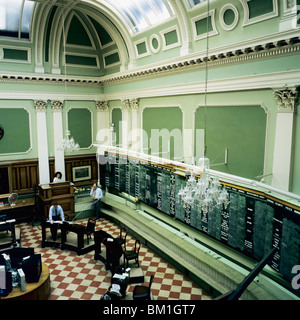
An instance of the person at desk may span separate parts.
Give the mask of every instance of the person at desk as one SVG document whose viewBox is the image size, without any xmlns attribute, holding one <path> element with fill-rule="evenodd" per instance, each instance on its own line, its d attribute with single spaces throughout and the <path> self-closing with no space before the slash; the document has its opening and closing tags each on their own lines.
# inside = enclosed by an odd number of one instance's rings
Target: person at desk
<svg viewBox="0 0 300 320">
<path fill-rule="evenodd" d="M 99 219 L 101 214 L 100 209 L 100 200 L 103 196 L 102 190 L 99 187 L 98 188 L 96 183 L 95 182 L 91 190 L 90 195 L 92 198 L 92 208 L 95 212 L 96 216 L 95 218 L 96 220 Z"/>
<path fill-rule="evenodd" d="M 56 241 L 57 234 L 58 224 L 54 223 L 54 221 L 59 221 L 57 220 L 65 221 L 64 214 L 62 207 L 59 205 L 58 205 L 57 201 L 53 201 L 52 205 L 49 210 L 49 221 L 51 224 L 50 230 L 51 230 L 52 239 L 55 241 Z"/>
<path fill-rule="evenodd" d="M 60 172 L 56 172 L 54 176 L 53 183 L 62 182 L 62 173 Z"/>
</svg>

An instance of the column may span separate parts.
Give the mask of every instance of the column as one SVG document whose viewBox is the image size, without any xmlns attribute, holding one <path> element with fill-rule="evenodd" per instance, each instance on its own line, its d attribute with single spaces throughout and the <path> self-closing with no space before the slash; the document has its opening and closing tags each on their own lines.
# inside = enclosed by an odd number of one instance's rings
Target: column
<svg viewBox="0 0 300 320">
<path fill-rule="evenodd" d="M 139 99 L 135 98 L 130 100 L 130 104 L 132 112 L 131 117 L 131 134 L 130 136 L 131 140 L 132 150 L 136 152 L 140 152 L 142 140 L 141 133 L 141 129 L 139 125 L 138 111 L 139 109 Z"/>
<path fill-rule="evenodd" d="M 62 181 L 65 181 L 65 167 L 64 150 L 58 150 L 59 145 L 61 145 L 63 140 L 63 122 L 62 117 L 63 101 L 51 101 L 51 105 L 53 117 L 53 125 L 54 143 L 55 165 L 55 172 L 59 171 L 60 172 L 62 173 Z M 53 179 L 53 177 L 50 178 Z"/>
<path fill-rule="evenodd" d="M 125 149 L 130 149 L 131 147 L 131 142 L 129 139 L 129 137 L 131 129 L 131 125 L 130 108 L 130 101 L 129 99 L 125 99 L 121 101 L 122 103 L 122 148 Z"/>
<path fill-rule="evenodd" d="M 50 182 L 49 173 L 49 166 L 48 149 L 47 130 L 46 113 L 47 101 L 34 101 L 34 105 L 36 110 L 37 130 L 38 153 L 39 165 L 39 184 L 46 184 Z"/>
<path fill-rule="evenodd" d="M 273 162 L 273 169 L 272 186 L 289 192 L 290 182 L 291 165 L 293 137 L 294 115 L 295 111 L 296 89 L 291 89 L 285 88 L 283 89 L 274 91 L 274 96 L 278 103 L 277 112 L 276 128 L 275 137 L 274 153 Z"/>
</svg>

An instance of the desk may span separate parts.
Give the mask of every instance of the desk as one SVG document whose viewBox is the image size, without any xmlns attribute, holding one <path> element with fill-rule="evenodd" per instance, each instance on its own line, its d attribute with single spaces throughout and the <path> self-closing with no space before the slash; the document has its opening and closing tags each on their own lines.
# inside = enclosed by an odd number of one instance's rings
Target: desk
<svg viewBox="0 0 300 320">
<path fill-rule="evenodd" d="M 0 231 L 11 231 L 12 241 L 12 243 L 14 247 L 17 246 L 16 240 L 15 229 L 15 224 L 16 220 L 14 219 L 10 220 L 8 220 L 1 222 L 0 223 Z M 1 246 L 0 248 L 1 250 Z"/>
<path fill-rule="evenodd" d="M 47 239 L 46 234 L 46 229 L 50 229 L 51 223 L 47 221 L 42 221 L 42 247 L 59 247 L 63 250 L 66 249 L 77 252 L 78 256 L 94 250 L 94 243 L 88 246 L 84 246 L 84 238 L 85 226 L 79 224 L 67 222 L 59 223 L 55 222 L 58 224 L 58 227 L 61 231 L 61 237 L 58 236 L 56 241 L 51 240 Z"/>
<path fill-rule="evenodd" d="M 42 272 L 39 281 L 35 283 L 27 283 L 26 281 L 26 291 L 24 292 L 23 293 L 19 287 L 14 288 L 11 293 L 7 296 L 5 297 L 1 297 L 1 300 L 36 300 L 47 300 L 51 292 L 50 279 L 50 271 L 47 265 L 43 263 L 42 264 Z"/>
<path fill-rule="evenodd" d="M 84 246 L 84 244 L 85 226 L 79 224 L 73 223 L 64 222 L 63 225 L 62 238 L 62 242 L 61 249 L 68 249 L 74 251 L 79 255 L 81 255 L 91 251 L 94 250 L 94 244 L 88 245 L 89 246 Z M 74 238 L 71 233 L 75 233 L 76 235 L 74 240 Z"/>
<path fill-rule="evenodd" d="M 35 199 L 33 198 L 29 198 L 22 200 L 18 200 L 16 204 L 13 206 L 9 205 L 11 204 L 5 204 L 7 205 L 0 206 L 0 215 L 2 214 L 6 214 L 8 220 L 9 219 L 16 219 L 18 223 L 24 220 L 29 220 L 28 217 L 33 215 L 33 209 L 35 205 Z"/>
<path fill-rule="evenodd" d="M 95 252 L 94 259 L 102 261 L 104 263 L 107 270 L 111 270 L 113 274 L 120 264 L 119 261 L 123 253 L 123 250 L 121 246 L 114 238 L 104 231 L 100 230 L 99 231 L 95 231 L 94 235 L 95 245 Z M 103 243 L 107 249 L 101 254 L 102 251 L 101 248 L 101 243 Z"/>
<path fill-rule="evenodd" d="M 46 229 L 50 229 L 51 227 L 51 223 L 47 221 L 43 220 L 42 221 L 42 248 L 49 247 L 60 247 L 61 245 L 61 237 L 57 237 L 57 239 L 58 240 L 54 241 L 51 236 L 51 240 L 47 239 L 46 234 Z M 58 227 L 59 228 L 62 230 L 62 224 L 59 224 Z"/>
<path fill-rule="evenodd" d="M 55 199 L 62 208 L 66 216 L 69 216 L 70 220 L 74 218 L 74 184 L 70 182 L 61 182 L 59 183 L 52 183 L 45 185 L 39 185 L 38 189 L 39 191 L 39 199 L 41 203 L 42 210 L 42 214 L 46 219 L 49 214 L 49 209 L 52 203 Z"/>
</svg>

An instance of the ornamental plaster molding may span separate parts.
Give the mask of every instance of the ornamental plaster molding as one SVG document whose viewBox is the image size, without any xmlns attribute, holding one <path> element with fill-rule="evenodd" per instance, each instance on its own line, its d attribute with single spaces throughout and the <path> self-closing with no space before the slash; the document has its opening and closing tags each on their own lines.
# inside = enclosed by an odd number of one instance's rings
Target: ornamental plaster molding
<svg viewBox="0 0 300 320">
<path fill-rule="evenodd" d="M 278 90 L 274 90 L 274 97 L 276 101 L 277 99 L 278 105 L 277 111 L 280 113 L 294 113 L 295 111 L 296 103 L 298 96 L 298 92 L 294 89 L 290 89 L 286 87 L 285 88 Z"/>
<path fill-rule="evenodd" d="M 295 54 L 300 52 L 300 39 L 298 30 L 295 30 L 278 33 L 271 36 L 258 38 L 244 42 L 227 45 L 219 48 L 209 50 L 208 58 L 206 52 L 194 53 L 187 56 L 169 60 L 165 62 L 148 66 L 125 71 L 112 75 L 101 77 L 93 77 L 67 76 L 38 74 L 20 74 L 14 73 L 0 74 L 0 82 L 15 82 L 22 83 L 43 84 L 50 85 L 48 84 L 59 85 L 66 84 L 74 86 L 82 85 L 86 86 L 105 87 L 121 83 L 127 83 L 133 81 L 137 81 L 170 74 L 200 70 L 205 67 L 207 58 L 209 67 L 220 67 L 228 65 L 267 59 L 280 56 Z"/>
<path fill-rule="evenodd" d="M 56 100 L 52 100 L 54 101 L 51 101 L 51 107 L 53 112 L 62 112 L 63 105 L 63 101 Z"/>
<path fill-rule="evenodd" d="M 47 105 L 47 101 L 41 100 L 35 100 L 34 102 L 34 106 L 36 110 L 36 112 L 46 112 Z"/>
<path fill-rule="evenodd" d="M 109 106 L 108 101 L 104 100 L 100 101 L 96 101 L 96 110 L 100 112 L 108 111 Z"/>
<path fill-rule="evenodd" d="M 131 103 L 130 105 L 130 100 L 128 99 L 122 99 L 121 101 L 122 105 L 122 109 L 123 113 L 125 111 L 129 111 L 130 109 Z"/>
</svg>

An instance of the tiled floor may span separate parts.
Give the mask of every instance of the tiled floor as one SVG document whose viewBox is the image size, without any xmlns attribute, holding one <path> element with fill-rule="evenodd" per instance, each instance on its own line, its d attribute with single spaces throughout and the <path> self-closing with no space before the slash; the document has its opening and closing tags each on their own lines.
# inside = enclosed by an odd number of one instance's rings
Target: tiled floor
<svg viewBox="0 0 300 320">
<path fill-rule="evenodd" d="M 32 226 L 27 223 L 23 223 L 18 226 L 21 230 L 22 242 L 22 247 L 30 247 L 35 249 L 35 253 L 41 253 L 43 262 L 49 266 L 52 292 L 49 299 L 54 300 L 69 300 L 73 299 L 86 300 L 99 300 L 109 287 L 111 282 L 111 272 L 106 270 L 102 262 L 94 260 L 94 252 L 92 251 L 86 254 L 79 256 L 73 251 L 50 248 L 41 248 L 41 226 Z M 151 274 L 155 275 L 152 287 L 152 295 L 155 300 L 208 300 L 212 298 L 197 285 L 192 282 L 184 275 L 142 244 L 139 255 L 139 261 L 145 277 L 145 283 L 147 285 Z M 102 229 L 115 237 L 119 236 L 119 227 L 110 221 L 103 218 L 97 221 L 96 230 Z M 127 238 L 127 247 L 133 246 L 135 240 L 130 234 Z M 127 297 L 130 297 L 136 283 L 128 286 L 127 291 Z M 83 219 L 76 222 L 86 225 L 87 219 Z"/>
</svg>

